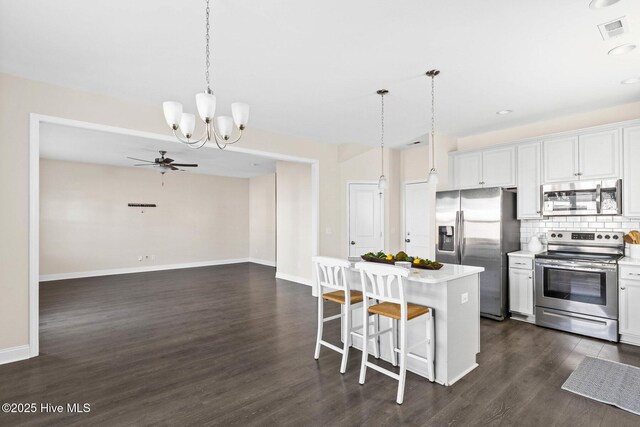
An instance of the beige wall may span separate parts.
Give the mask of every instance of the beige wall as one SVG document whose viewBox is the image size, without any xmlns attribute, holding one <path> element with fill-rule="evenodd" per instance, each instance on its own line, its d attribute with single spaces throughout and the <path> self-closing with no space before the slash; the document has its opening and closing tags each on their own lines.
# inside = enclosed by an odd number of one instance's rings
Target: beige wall
<svg viewBox="0 0 640 427">
<path fill-rule="evenodd" d="M 34 113 L 169 135 L 170 131 L 164 122 L 161 105 L 148 104 L 91 93 L 0 74 L 0 181 L 0 198 L 2 205 L 0 212 L 0 234 L 3 238 L 3 243 L 0 247 L 0 349 L 9 348 L 28 344 L 29 290 L 29 114 Z M 341 206 L 340 195 L 335 189 L 339 184 L 339 171 L 337 159 L 337 146 L 320 143 L 291 136 L 255 129 L 250 125 L 239 145 L 244 148 L 313 159 L 319 162 L 319 195 L 320 199 L 319 222 L 320 227 L 319 244 L 320 253 L 331 256 L 341 255 L 340 242 L 333 236 L 322 231 L 327 229 L 338 230 L 344 217 L 336 206 Z M 308 263 L 308 258 L 303 260 L 304 253 L 299 253 L 300 263 Z"/>
<path fill-rule="evenodd" d="M 188 173 L 168 173 L 163 177 L 166 185 L 162 186 L 162 178 L 158 171 L 42 159 L 40 165 L 40 274 L 44 275 L 212 261 L 244 259 L 249 258 L 249 180 Z M 158 207 L 142 209 L 128 207 L 127 203 L 155 203 Z M 143 255 L 143 262 L 137 259 Z"/>
<path fill-rule="evenodd" d="M 309 283 L 312 277 L 311 226 L 311 211 L 312 207 L 311 192 L 311 165 L 307 164 L 287 162 L 277 162 L 276 168 L 277 220 L 276 230 L 277 236 L 277 274 L 306 279 Z"/>
<path fill-rule="evenodd" d="M 559 132 L 568 131 L 600 125 L 640 118 L 640 102 L 635 102 L 614 107 L 576 114 L 557 117 L 553 119 L 491 132 L 462 137 L 458 139 L 458 150 L 472 149 L 503 143 L 513 142 L 522 139 L 540 136 Z"/>
<path fill-rule="evenodd" d="M 249 256 L 251 260 L 269 263 L 275 263 L 276 259 L 276 174 L 270 174 L 249 179 L 249 234 L 250 238 L 249 251 Z"/>
</svg>

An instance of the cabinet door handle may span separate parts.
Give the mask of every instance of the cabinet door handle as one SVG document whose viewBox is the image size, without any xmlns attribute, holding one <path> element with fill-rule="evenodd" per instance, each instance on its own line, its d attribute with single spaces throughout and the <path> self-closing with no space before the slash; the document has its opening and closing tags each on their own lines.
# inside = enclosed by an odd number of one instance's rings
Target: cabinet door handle
<svg viewBox="0 0 640 427">
<path fill-rule="evenodd" d="M 627 289 L 624 287 L 619 288 L 622 290 L 623 290 Z"/>
<path fill-rule="evenodd" d="M 532 279 L 532 276 L 527 277 L 530 279 Z"/>
</svg>

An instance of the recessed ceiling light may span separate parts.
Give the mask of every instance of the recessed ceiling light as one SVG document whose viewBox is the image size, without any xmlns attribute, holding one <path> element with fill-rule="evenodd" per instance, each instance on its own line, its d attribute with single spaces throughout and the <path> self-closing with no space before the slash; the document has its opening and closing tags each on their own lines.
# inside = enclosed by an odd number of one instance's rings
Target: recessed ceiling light
<svg viewBox="0 0 640 427">
<path fill-rule="evenodd" d="M 599 9 L 607 7 L 612 5 L 620 1 L 621 0 L 592 0 L 588 6 L 592 9 Z"/>
<path fill-rule="evenodd" d="M 632 78 L 629 78 L 622 81 L 621 80 L 621 84 L 627 85 L 629 84 L 633 84 L 640 83 L 640 77 L 636 77 Z"/>
<path fill-rule="evenodd" d="M 636 44 L 625 44 L 616 47 L 612 49 L 607 53 L 610 55 L 621 55 L 626 54 L 632 51 L 636 48 Z"/>
<path fill-rule="evenodd" d="M 495 113 L 499 115 L 504 115 L 509 114 L 513 112 L 513 110 L 508 110 L 508 109 L 506 110 L 501 110 Z"/>
</svg>

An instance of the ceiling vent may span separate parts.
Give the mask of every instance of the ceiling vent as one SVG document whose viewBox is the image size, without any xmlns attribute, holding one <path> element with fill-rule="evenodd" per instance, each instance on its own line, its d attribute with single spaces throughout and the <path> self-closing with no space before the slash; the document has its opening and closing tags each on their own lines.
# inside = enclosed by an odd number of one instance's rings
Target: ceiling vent
<svg viewBox="0 0 640 427">
<path fill-rule="evenodd" d="M 609 22 L 598 25 L 603 40 L 608 40 L 629 33 L 628 25 L 626 17 L 622 17 Z"/>
</svg>

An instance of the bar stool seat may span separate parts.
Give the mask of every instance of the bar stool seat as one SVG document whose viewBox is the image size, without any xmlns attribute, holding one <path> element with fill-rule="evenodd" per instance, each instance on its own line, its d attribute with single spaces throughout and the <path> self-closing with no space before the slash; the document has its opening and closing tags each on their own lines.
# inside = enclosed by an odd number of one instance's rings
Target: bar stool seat
<svg viewBox="0 0 640 427">
<path fill-rule="evenodd" d="M 345 291 L 333 291 L 335 292 L 326 293 L 322 295 L 323 299 L 335 302 L 344 305 L 346 301 L 345 296 Z M 350 304 L 357 304 L 363 301 L 363 297 L 362 292 L 353 290 L 350 293 Z"/>
<path fill-rule="evenodd" d="M 383 302 L 369 307 L 368 311 L 373 314 L 377 314 L 397 320 L 401 320 L 401 305 L 389 302 Z M 410 303 L 407 303 L 407 318 L 409 320 L 428 313 L 430 308 Z"/>
</svg>

